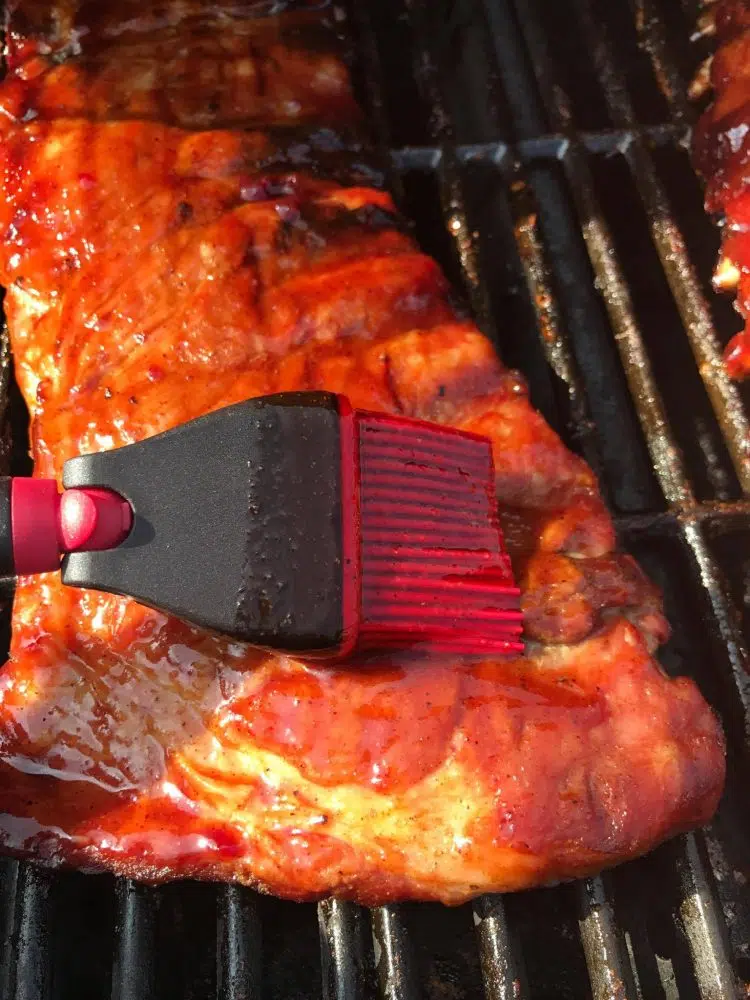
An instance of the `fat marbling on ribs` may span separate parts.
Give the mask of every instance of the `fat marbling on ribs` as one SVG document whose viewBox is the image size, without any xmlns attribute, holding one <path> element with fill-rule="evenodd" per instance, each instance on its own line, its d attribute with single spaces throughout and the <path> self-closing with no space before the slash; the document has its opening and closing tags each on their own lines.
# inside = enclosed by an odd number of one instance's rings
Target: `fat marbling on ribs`
<svg viewBox="0 0 750 1000">
<path fill-rule="evenodd" d="M 331 893 L 367 902 L 424 897 L 455 904 L 482 891 L 517 889 L 597 871 L 710 818 L 724 783 L 724 746 L 719 724 L 690 679 L 668 679 L 653 656 L 668 632 L 659 594 L 630 557 L 620 552 L 592 471 L 568 450 L 531 406 L 521 377 L 503 367 L 489 342 L 456 307 L 440 268 L 414 245 L 369 162 L 349 75 L 346 25 L 338 8 L 325 2 L 17 0 L 10 3 L 6 78 L 0 88 L 0 271 L 18 379 L 31 412 L 36 474 L 58 475 L 67 457 L 133 442 L 218 407 L 265 392 L 323 388 L 347 393 L 355 406 L 428 418 L 485 434 L 493 440 L 501 515 L 523 594 L 528 652 L 511 661 L 394 660 L 363 672 L 321 668 L 226 641 L 119 597 L 63 588 L 57 575 L 21 580 L 15 600 L 11 658 L 0 674 L 0 845 L 22 855 L 153 880 L 192 876 L 241 882 L 297 900 Z"/>
</svg>

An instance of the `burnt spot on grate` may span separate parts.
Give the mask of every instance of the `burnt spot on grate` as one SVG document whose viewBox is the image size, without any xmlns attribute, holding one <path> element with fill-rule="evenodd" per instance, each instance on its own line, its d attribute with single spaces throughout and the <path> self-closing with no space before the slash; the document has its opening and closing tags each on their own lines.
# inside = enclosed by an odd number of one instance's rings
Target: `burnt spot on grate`
<svg viewBox="0 0 750 1000">
<path fill-rule="evenodd" d="M 718 235 L 702 213 L 700 188 L 690 167 L 685 138 L 694 112 L 686 97 L 688 79 L 710 47 L 690 42 L 700 4 L 686 0 L 347 0 L 358 37 L 358 77 L 382 151 L 389 153 L 394 187 L 425 249 L 439 260 L 505 358 L 527 376 L 536 406 L 599 474 L 624 542 L 663 590 L 674 635 L 661 657 L 668 671 L 692 674 L 722 717 L 729 742 L 727 791 L 712 826 L 668 843 L 648 857 L 581 883 L 505 897 L 484 897 L 468 907 L 390 906 L 371 911 L 339 901 L 303 906 L 267 899 L 238 887 L 179 884 L 153 889 L 101 876 L 56 874 L 0 858 L 0 998 L 9 1000 L 199 998 L 234 1000 L 333 998 L 337 1000 L 435 1000 L 552 998 L 722 1000 L 746 994 L 750 983 L 750 798 L 750 685 L 745 637 L 750 619 L 750 431 L 747 390 L 728 383 L 720 364 L 720 349 L 735 326 L 730 305 L 713 297 L 710 282 Z M 12 470 L 25 472 L 24 408 L 1 383 L 13 427 Z"/>
</svg>

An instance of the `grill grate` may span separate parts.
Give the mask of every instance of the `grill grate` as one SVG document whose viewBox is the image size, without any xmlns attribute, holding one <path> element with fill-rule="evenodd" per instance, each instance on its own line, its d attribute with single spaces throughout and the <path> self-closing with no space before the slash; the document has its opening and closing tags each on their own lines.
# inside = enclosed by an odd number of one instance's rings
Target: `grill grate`
<svg viewBox="0 0 750 1000">
<path fill-rule="evenodd" d="M 736 325 L 729 307 L 710 296 L 709 275 L 719 240 L 703 214 L 685 146 L 693 111 L 686 100 L 686 80 L 699 54 L 687 44 L 698 12 L 696 0 L 452 0 L 349 0 L 360 43 L 362 81 L 379 141 L 393 164 L 394 186 L 423 243 L 464 291 L 477 318 L 510 363 L 527 374 L 535 402 L 572 447 L 584 455 L 599 475 L 623 540 L 663 589 L 676 635 L 663 654 L 666 668 L 691 672 L 724 718 L 729 744 L 729 787 L 713 825 L 665 845 L 650 857 L 578 884 L 506 897 L 483 897 L 471 907 L 388 906 L 372 911 L 330 900 L 314 908 L 265 899 L 239 888 L 184 884 L 156 889 L 75 873 L 49 874 L 11 860 L 0 861 L 0 996 L 8 1000 L 198 998 L 229 1000 L 324 997 L 331 1000 L 509 998 L 696 998 L 724 1000 L 750 991 L 750 942 L 748 774 L 750 770 L 750 678 L 744 634 L 750 602 L 750 435 L 747 393 L 728 382 L 719 363 L 721 346 Z"/>
</svg>

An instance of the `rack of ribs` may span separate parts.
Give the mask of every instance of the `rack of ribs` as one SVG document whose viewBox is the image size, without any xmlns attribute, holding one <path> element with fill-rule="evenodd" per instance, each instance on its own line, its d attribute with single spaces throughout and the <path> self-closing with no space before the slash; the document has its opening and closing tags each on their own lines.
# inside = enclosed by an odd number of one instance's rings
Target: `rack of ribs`
<svg viewBox="0 0 750 1000">
<path fill-rule="evenodd" d="M 746 325 L 730 341 L 725 351 L 725 363 L 731 376 L 740 380 L 750 374 L 750 217 L 750 196 L 748 192 L 750 149 L 750 0 L 720 0 L 706 9 L 702 26 L 716 36 L 716 51 L 706 66 L 711 70 L 700 73 L 698 91 L 702 91 L 706 81 L 713 91 L 713 101 L 698 122 L 693 135 L 693 160 L 706 183 L 705 210 L 721 219 L 723 230 L 721 255 L 714 275 L 714 286 L 719 291 L 730 291 L 736 295 L 735 304 Z"/>
<path fill-rule="evenodd" d="M 596 872 L 711 818 L 723 786 L 724 746 L 720 725 L 691 680 L 666 676 L 654 656 L 668 632 L 659 593 L 630 557 L 620 551 L 594 476 L 532 409 L 523 379 L 503 366 L 489 341 L 458 306 L 438 266 L 415 245 L 382 183 L 351 88 L 346 23 L 329 3 L 171 0 L 149 5 L 136 0 L 16 0 L 8 5 L 7 75 L 0 87 L 0 270 L 16 374 L 32 417 L 31 436 L 36 475 L 57 477 L 67 457 L 130 443 L 250 396 L 293 389 L 345 391 L 356 407 L 419 417 L 478 432 L 493 440 L 502 523 L 524 597 L 526 654 L 497 662 L 392 657 L 365 671 L 328 668 L 242 646 L 116 596 L 63 588 L 57 574 L 19 581 L 13 611 L 11 656 L 0 672 L 0 846 L 16 855 L 155 881 L 188 876 L 239 882 L 297 900 L 332 894 L 369 903 L 411 898 L 457 903 L 482 892 L 518 889 Z"/>
</svg>

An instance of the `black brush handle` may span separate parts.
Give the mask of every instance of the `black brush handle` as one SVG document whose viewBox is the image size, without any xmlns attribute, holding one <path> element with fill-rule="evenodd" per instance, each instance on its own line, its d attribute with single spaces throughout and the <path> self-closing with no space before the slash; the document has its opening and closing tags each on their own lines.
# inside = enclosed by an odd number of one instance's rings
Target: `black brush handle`
<svg viewBox="0 0 750 1000">
<path fill-rule="evenodd" d="M 62 560 L 62 577 L 65 584 L 126 595 L 200 626 L 263 646 L 295 652 L 333 650 L 341 642 L 343 626 L 341 451 L 338 397 L 329 393 L 289 393 L 255 399 L 217 411 L 145 441 L 111 451 L 70 459 L 64 467 L 64 487 L 107 487 L 129 501 L 133 511 L 133 526 L 125 542 L 105 551 L 71 553 Z"/>
</svg>

